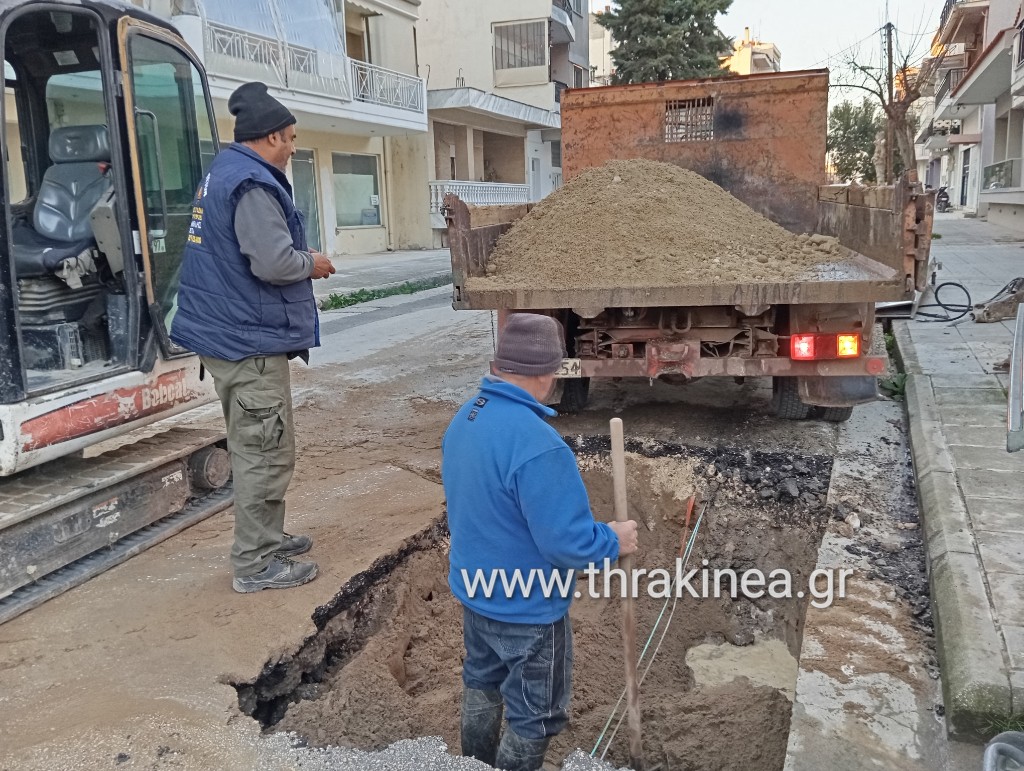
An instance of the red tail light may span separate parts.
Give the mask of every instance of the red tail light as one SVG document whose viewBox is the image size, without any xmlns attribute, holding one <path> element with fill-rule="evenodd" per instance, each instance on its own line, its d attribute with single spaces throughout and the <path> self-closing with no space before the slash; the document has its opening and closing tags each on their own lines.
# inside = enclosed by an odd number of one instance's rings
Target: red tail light
<svg viewBox="0 0 1024 771">
<path fill-rule="evenodd" d="M 794 335 L 791 339 L 791 358 L 794 360 L 815 360 L 816 342 L 815 335 Z"/>
<path fill-rule="evenodd" d="M 824 360 L 843 358 L 856 358 L 860 356 L 861 344 L 861 336 L 857 333 L 845 333 L 841 334 L 796 334 L 791 336 L 790 359 L 797 361 Z"/>
</svg>

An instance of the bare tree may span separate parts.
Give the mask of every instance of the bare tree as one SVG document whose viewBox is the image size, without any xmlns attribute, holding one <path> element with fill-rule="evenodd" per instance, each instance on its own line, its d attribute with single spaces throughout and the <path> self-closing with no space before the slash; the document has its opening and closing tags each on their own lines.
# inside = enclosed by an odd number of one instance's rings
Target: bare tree
<svg viewBox="0 0 1024 771">
<path fill-rule="evenodd" d="M 897 32 L 891 23 L 881 29 L 891 35 L 891 45 L 883 45 L 880 57 L 864 58 L 856 51 L 847 55 L 843 67 L 848 82 L 840 83 L 839 87 L 866 91 L 877 99 L 891 128 L 895 147 L 886 149 L 890 159 L 895 148 L 898 152 L 911 182 L 918 182 L 916 153 L 914 139 L 916 124 L 913 107 L 933 80 L 945 52 L 939 48 L 933 50 L 931 56 L 924 57 L 921 42 L 928 37 L 923 32 L 907 35 Z M 891 51 L 891 70 L 887 59 L 887 51 Z M 891 159 L 885 168 L 892 169 Z"/>
</svg>

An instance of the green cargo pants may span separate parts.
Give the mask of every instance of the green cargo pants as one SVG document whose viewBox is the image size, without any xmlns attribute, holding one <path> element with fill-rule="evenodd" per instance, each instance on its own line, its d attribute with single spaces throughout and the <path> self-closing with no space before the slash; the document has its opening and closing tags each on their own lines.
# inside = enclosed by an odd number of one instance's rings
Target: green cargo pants
<svg viewBox="0 0 1024 771">
<path fill-rule="evenodd" d="M 226 421 L 235 495 L 234 507 L 235 525 L 231 557 L 233 572 L 236 577 L 245 577 L 258 572 L 267 566 L 282 542 L 285 514 L 285 495 L 294 471 L 295 455 L 289 361 L 286 355 L 249 358 L 235 362 L 203 356 L 201 362 L 213 378 Z"/>
</svg>

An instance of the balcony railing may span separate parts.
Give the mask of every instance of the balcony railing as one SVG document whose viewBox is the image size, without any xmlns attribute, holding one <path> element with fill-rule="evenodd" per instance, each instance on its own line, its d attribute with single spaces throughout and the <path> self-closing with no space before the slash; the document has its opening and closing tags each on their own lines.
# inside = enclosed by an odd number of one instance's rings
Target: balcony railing
<svg viewBox="0 0 1024 771">
<path fill-rule="evenodd" d="M 957 68 L 947 71 L 939 87 L 936 92 L 935 102 L 938 106 L 948 94 L 959 85 L 967 71 L 967 68 Z"/>
<path fill-rule="evenodd" d="M 295 45 L 280 39 L 267 37 L 248 31 L 208 21 L 204 26 L 204 41 L 209 69 L 214 72 L 218 70 L 250 80 L 262 80 L 268 84 L 305 92 L 335 96 L 348 101 L 351 97 L 344 56 Z"/>
<path fill-rule="evenodd" d="M 946 0 L 946 2 L 941 13 L 940 18 L 939 30 L 941 31 L 944 28 L 955 5 L 964 0 Z"/>
<path fill-rule="evenodd" d="M 390 70 L 358 60 L 351 60 L 351 69 L 354 88 L 354 98 L 359 101 L 399 108 L 416 112 L 423 112 L 425 108 L 425 87 L 423 79 Z"/>
<path fill-rule="evenodd" d="M 1008 401 L 1008 423 L 1007 448 L 1009 452 L 1014 452 L 1024 449 L 1024 304 L 1018 308 L 1012 352 Z"/>
<path fill-rule="evenodd" d="M 479 206 L 519 204 L 529 203 L 530 188 L 527 184 L 521 184 L 457 181 L 430 181 L 430 213 L 441 213 L 444 196 L 451 193 L 456 194 L 464 203 Z"/>
</svg>

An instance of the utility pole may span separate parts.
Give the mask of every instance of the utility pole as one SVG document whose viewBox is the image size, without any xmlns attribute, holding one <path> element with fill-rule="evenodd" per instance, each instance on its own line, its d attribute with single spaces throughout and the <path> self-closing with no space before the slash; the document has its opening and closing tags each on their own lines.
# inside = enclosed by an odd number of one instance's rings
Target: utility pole
<svg viewBox="0 0 1024 771">
<path fill-rule="evenodd" d="M 894 156 L 893 152 L 894 132 L 891 118 L 889 114 L 894 103 L 893 41 L 894 25 L 889 21 L 885 26 L 887 55 L 887 83 L 888 99 L 886 113 L 885 166 L 885 184 L 892 184 L 894 175 Z"/>
</svg>

